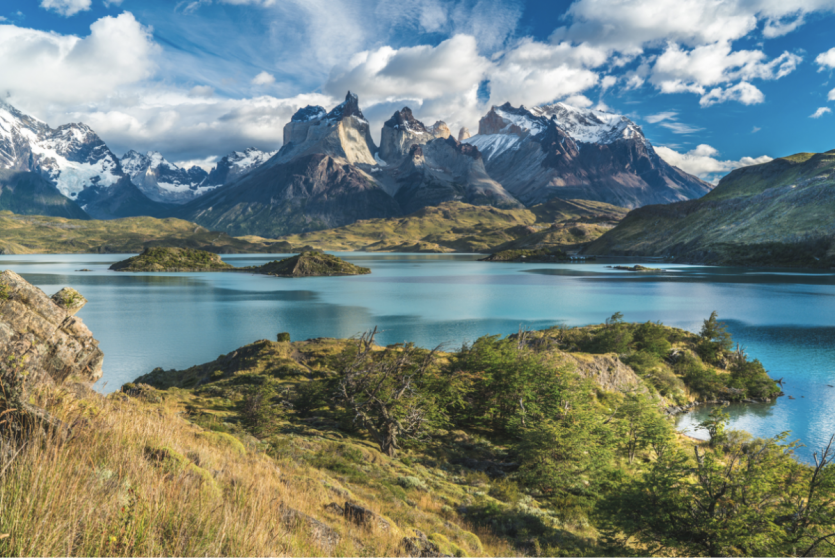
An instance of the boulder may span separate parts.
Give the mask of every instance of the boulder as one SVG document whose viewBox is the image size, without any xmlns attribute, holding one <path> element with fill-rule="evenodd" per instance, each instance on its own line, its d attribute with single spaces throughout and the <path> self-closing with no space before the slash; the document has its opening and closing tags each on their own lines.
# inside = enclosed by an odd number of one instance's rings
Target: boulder
<svg viewBox="0 0 835 559">
<path fill-rule="evenodd" d="M 0 274 L 0 350 L 3 366 L 8 367 L 14 361 L 25 373 L 25 388 L 29 389 L 38 384 L 61 385 L 69 382 L 89 386 L 96 382 L 102 375 L 103 354 L 92 334 L 82 321 L 73 315 L 83 307 L 86 301 L 77 291 L 67 288 L 61 290 L 51 298 L 14 272 L 7 270 Z"/>
<path fill-rule="evenodd" d="M 322 522 L 308 515 L 287 506 L 282 503 L 280 506 L 280 511 L 282 522 L 287 528 L 300 528 L 308 530 L 316 544 L 331 553 L 341 540 L 341 535 L 335 530 L 331 528 Z"/>
<path fill-rule="evenodd" d="M 376 526 L 383 530 L 389 530 L 391 526 L 389 522 L 370 510 L 354 503 L 346 502 L 343 509 L 345 518 L 361 526 Z"/>
</svg>

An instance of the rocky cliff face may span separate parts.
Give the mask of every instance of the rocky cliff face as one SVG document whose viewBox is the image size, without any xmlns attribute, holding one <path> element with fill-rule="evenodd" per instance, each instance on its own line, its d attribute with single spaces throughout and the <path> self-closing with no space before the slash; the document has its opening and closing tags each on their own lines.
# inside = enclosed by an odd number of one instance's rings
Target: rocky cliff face
<svg viewBox="0 0 835 559">
<path fill-rule="evenodd" d="M 423 145 L 413 145 L 407 155 L 396 168 L 386 167 L 383 173 L 395 181 L 397 187 L 395 197 L 405 213 L 411 213 L 427 206 L 433 206 L 450 201 L 460 201 L 475 205 L 489 205 L 504 208 L 518 208 L 523 206 L 499 184 L 487 174 L 481 154 L 474 146 L 460 143 L 451 137 L 435 139 Z"/>
<path fill-rule="evenodd" d="M 401 211 L 397 203 L 367 174 L 345 160 L 324 154 L 311 154 L 296 158 L 289 163 L 262 166 L 236 182 L 216 190 L 182 207 L 182 216 L 206 226 L 235 235 L 255 234 L 274 238 L 287 234 L 341 226 L 363 219 L 400 215 Z"/>
<path fill-rule="evenodd" d="M 515 108 L 508 104 L 493 108 L 479 123 L 479 134 L 464 141 L 477 147 L 485 157 L 487 172 L 509 192 L 528 206 L 553 198 L 594 200 L 631 208 L 648 204 L 672 202 L 700 197 L 710 191 L 710 185 L 669 165 L 658 156 L 639 128 L 626 117 L 601 111 L 585 110 L 560 103 L 528 110 L 524 107 Z"/>
<path fill-rule="evenodd" d="M 89 386 L 102 376 L 103 354 L 88 328 L 74 315 L 87 302 L 77 291 L 66 288 L 50 297 L 15 273 L 8 270 L 0 274 L 0 353 L 3 357 L 3 366 L 25 371 L 25 382 L 27 389 L 42 383 L 53 385 L 73 383 Z"/>
<path fill-rule="evenodd" d="M 379 152 L 380 158 L 389 164 L 394 164 L 409 153 L 413 145 L 421 145 L 438 138 L 447 139 L 451 134 L 449 128 L 444 122 L 438 121 L 432 127 L 427 127 L 414 117 L 409 107 L 405 107 L 398 111 L 385 123 L 381 132 L 381 144 Z"/>
<path fill-rule="evenodd" d="M 316 154 L 324 154 L 343 159 L 352 164 L 362 163 L 372 165 L 376 164 L 374 154 L 377 149 L 371 137 L 369 125 L 359 107 L 358 97 L 348 91 L 345 101 L 328 113 L 321 107 L 308 106 L 296 113 L 284 129 L 284 144 L 280 151 L 269 163 L 273 165 L 286 163 L 305 155 Z"/>
</svg>

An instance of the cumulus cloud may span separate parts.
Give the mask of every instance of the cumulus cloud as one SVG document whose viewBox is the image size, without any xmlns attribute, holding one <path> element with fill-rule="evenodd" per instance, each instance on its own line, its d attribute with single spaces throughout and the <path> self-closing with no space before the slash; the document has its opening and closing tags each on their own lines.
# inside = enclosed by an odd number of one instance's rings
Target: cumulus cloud
<svg viewBox="0 0 835 559">
<path fill-rule="evenodd" d="M 103 17 L 90 25 L 90 35 L 84 38 L 23 28 L 13 25 L 0 26 L 0 56 L 4 71 L 0 73 L 0 90 L 8 92 L 11 102 L 18 104 L 23 108 L 35 109 L 52 104 L 63 105 L 100 99 L 112 94 L 122 86 L 133 84 L 151 76 L 155 67 L 154 56 L 158 50 L 151 37 L 151 30 L 143 26 L 128 12 L 115 17 Z"/>
<path fill-rule="evenodd" d="M 737 161 L 720 159 L 718 150 L 707 144 L 701 144 L 689 152 L 681 153 L 665 146 L 655 147 L 657 154 L 668 163 L 686 172 L 697 176 L 715 184 L 721 176 L 737 168 L 770 162 L 772 158 L 766 155 L 755 157 L 744 157 Z"/>
<path fill-rule="evenodd" d="M 747 82 L 741 82 L 731 87 L 724 88 L 715 88 L 706 93 L 700 100 L 700 106 L 705 107 L 731 100 L 737 101 L 745 105 L 758 104 L 764 102 L 764 95 L 758 88 Z"/>
<path fill-rule="evenodd" d="M 810 118 L 817 119 L 826 114 L 831 112 L 831 109 L 827 107 L 819 107 L 811 116 L 810 114 Z"/>
<path fill-rule="evenodd" d="M 266 71 L 262 71 L 252 79 L 251 83 L 254 85 L 267 85 L 271 84 L 275 82 L 275 77 L 267 72 Z"/>
<path fill-rule="evenodd" d="M 828 93 L 828 100 L 832 101 L 835 100 L 835 88 Z"/>
<path fill-rule="evenodd" d="M 40 6 L 45 9 L 54 11 L 59 14 L 68 17 L 74 15 L 79 12 L 89 10 L 91 6 L 92 0 L 41 0 Z"/>
<path fill-rule="evenodd" d="M 823 71 L 827 69 L 831 69 L 835 68 L 835 47 L 825 52 L 821 53 L 815 58 L 815 62 L 819 65 L 819 71 Z"/>
<path fill-rule="evenodd" d="M 281 146 L 283 139 L 283 127 L 295 111 L 309 104 L 333 107 L 336 100 L 321 94 L 306 94 L 284 99 L 267 96 L 240 99 L 208 98 L 194 98 L 175 90 L 143 91 L 141 96 L 112 97 L 91 107 L 81 106 L 68 112 L 64 118 L 77 122 L 83 121 L 94 129 L 117 154 L 131 148 L 140 151 L 157 150 L 173 161 L 205 159 L 207 154 L 225 154 L 231 151 L 254 147 L 264 150 L 276 150 Z"/>
<path fill-rule="evenodd" d="M 765 61 L 766 56 L 763 52 L 746 50 L 734 51 L 729 43 L 715 43 L 697 47 L 688 51 L 675 44 L 669 44 L 653 65 L 650 81 L 665 93 L 671 93 L 687 91 L 704 95 L 706 87 L 740 80 L 749 81 L 753 79 L 771 80 L 780 78 L 791 73 L 802 59 L 797 55 L 786 52 L 771 61 Z M 737 100 L 742 98 L 728 97 Z M 712 102 L 719 102 L 717 98 Z"/>
</svg>

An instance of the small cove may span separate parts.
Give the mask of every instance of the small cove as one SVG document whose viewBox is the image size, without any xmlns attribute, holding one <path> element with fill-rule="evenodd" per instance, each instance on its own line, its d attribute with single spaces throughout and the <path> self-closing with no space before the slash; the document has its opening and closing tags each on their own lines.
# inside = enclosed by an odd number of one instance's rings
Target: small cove
<svg viewBox="0 0 835 559">
<path fill-rule="evenodd" d="M 731 405 L 732 427 L 749 431 L 756 436 L 771 436 L 787 430 L 809 446 L 798 453 L 808 458 L 835 430 L 835 330 L 830 309 L 835 293 L 835 274 L 805 271 L 689 266 L 630 261 L 667 270 L 663 273 L 636 273 L 608 269 L 615 261 L 568 264 L 478 263 L 479 255 L 453 255 L 338 253 L 341 258 L 373 270 L 370 276 L 284 279 L 246 274 L 192 273 L 115 273 L 106 268 L 130 255 L 0 255 L 0 268 L 16 271 L 51 295 L 65 285 L 78 289 L 90 302 L 79 314 L 100 341 L 105 354 L 104 377 L 98 388 L 108 392 L 156 367 L 183 368 L 210 360 L 260 338 L 274 339 L 277 332 L 288 331 L 294 340 L 316 337 L 348 337 L 378 325 L 381 343 L 413 341 L 422 346 L 456 348 L 485 334 L 510 334 L 523 325 L 534 330 L 562 323 L 572 326 L 601 322 L 617 310 L 629 321 L 659 320 L 666 324 L 698 332 L 702 321 L 715 309 L 751 357 L 760 359 L 773 378 L 784 378 L 786 396 L 771 404 Z M 223 255 L 223 259 L 237 267 L 259 265 L 284 255 Z M 691 430 L 709 410 L 701 408 L 678 417 L 679 428 Z"/>
</svg>

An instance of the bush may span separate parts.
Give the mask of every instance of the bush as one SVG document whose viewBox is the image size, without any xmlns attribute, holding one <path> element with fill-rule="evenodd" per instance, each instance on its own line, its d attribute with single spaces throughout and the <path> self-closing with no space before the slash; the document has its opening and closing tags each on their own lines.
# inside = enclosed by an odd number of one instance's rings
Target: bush
<svg viewBox="0 0 835 559">
<path fill-rule="evenodd" d="M 507 478 L 502 478 L 492 482 L 488 494 L 493 497 L 501 501 L 508 503 L 515 503 L 521 498 L 522 494 L 517 483 Z"/>
<path fill-rule="evenodd" d="M 397 478 L 397 484 L 405 489 L 417 489 L 425 491 L 428 489 L 425 484 L 424 481 L 417 477 L 413 476 L 402 476 Z"/>
</svg>

